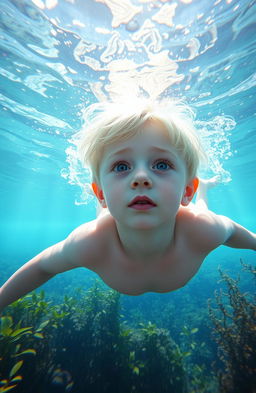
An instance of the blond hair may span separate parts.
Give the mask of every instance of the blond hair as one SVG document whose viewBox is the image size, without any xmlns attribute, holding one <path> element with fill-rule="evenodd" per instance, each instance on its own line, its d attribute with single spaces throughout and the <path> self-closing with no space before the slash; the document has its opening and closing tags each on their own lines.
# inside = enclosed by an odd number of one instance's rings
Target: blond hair
<svg viewBox="0 0 256 393">
<path fill-rule="evenodd" d="M 83 165 L 90 168 L 92 175 L 92 181 L 99 184 L 99 170 L 105 147 L 114 143 L 124 141 L 134 136 L 147 121 L 161 123 L 167 131 L 169 136 L 171 145 L 176 149 L 184 161 L 187 169 L 187 175 L 189 180 L 193 179 L 196 175 L 198 168 L 201 159 L 205 157 L 200 141 L 199 137 L 193 125 L 194 113 L 191 108 L 180 101 L 163 100 L 160 102 L 135 98 L 127 103 L 98 103 L 90 105 L 84 112 L 84 117 L 85 123 L 79 134 L 79 141 L 78 143 L 79 155 Z"/>
</svg>

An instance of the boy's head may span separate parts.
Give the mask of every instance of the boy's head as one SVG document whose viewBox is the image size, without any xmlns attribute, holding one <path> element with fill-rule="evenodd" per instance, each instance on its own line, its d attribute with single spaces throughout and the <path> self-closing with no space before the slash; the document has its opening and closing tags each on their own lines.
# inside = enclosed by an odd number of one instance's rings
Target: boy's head
<svg viewBox="0 0 256 393">
<path fill-rule="evenodd" d="M 99 176 L 101 161 L 104 154 L 104 149 L 111 144 L 128 140 L 139 132 L 143 125 L 150 122 L 160 124 L 167 131 L 170 142 L 184 161 L 187 172 L 187 181 L 193 179 L 196 175 L 200 160 L 204 155 L 198 136 L 193 125 L 193 112 L 189 107 L 179 102 L 167 101 L 155 102 L 136 98 L 128 103 L 119 104 L 115 103 L 103 103 L 93 104 L 85 110 L 85 125 L 81 132 L 81 137 L 79 143 L 79 150 L 81 161 L 90 168 L 92 175 L 92 182 L 100 185 L 100 180 Z"/>
</svg>

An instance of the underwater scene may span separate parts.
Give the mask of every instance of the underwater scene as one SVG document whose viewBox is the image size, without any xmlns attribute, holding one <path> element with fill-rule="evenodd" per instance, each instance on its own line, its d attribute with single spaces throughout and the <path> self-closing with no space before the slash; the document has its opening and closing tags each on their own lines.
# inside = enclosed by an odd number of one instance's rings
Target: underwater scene
<svg viewBox="0 0 256 393">
<path fill-rule="evenodd" d="M 21 266 L 46 248 L 64 239 L 78 226 L 97 217 L 97 202 L 88 189 L 89 175 L 77 159 L 74 136 L 83 126 L 83 110 L 93 103 L 116 99 L 120 96 L 142 95 L 156 99 L 169 97 L 184 99 L 196 113 L 196 125 L 208 157 L 208 165 L 200 168 L 199 177 L 219 175 L 221 182 L 209 192 L 209 208 L 218 214 L 225 215 L 255 233 L 256 141 L 255 119 L 256 75 L 256 1 L 245 0 L 0 0 L 0 128 L 1 193 L 0 252 L 0 286 Z M 112 290 L 92 271 L 80 268 L 57 275 L 39 288 L 5 308 L 0 315 L 0 392 L 35 393 L 256 393 L 256 358 L 255 251 L 236 249 L 222 246 L 208 255 L 197 274 L 181 289 L 168 293 L 148 293 L 138 296 L 128 296 Z"/>
</svg>

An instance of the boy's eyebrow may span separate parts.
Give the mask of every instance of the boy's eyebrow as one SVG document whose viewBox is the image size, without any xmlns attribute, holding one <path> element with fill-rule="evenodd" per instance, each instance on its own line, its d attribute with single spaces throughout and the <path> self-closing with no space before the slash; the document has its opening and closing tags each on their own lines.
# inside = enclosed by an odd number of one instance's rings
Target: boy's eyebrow
<svg viewBox="0 0 256 393">
<path fill-rule="evenodd" d="M 130 148 L 125 148 L 120 150 L 119 150 L 112 154 L 109 155 L 111 156 L 115 156 L 123 153 L 130 152 L 133 150 Z"/>
<path fill-rule="evenodd" d="M 165 153 L 172 153 L 170 150 L 157 147 L 154 147 L 149 150 L 151 151 L 157 151 Z"/>
<path fill-rule="evenodd" d="M 155 151 L 165 153 L 174 154 L 169 150 L 158 147 L 155 146 L 155 147 L 150 148 L 149 151 L 151 152 Z M 126 148 L 119 150 L 115 152 L 112 154 L 110 154 L 110 156 L 114 156 L 124 153 L 128 152 L 132 152 L 133 149 L 131 148 Z"/>
</svg>

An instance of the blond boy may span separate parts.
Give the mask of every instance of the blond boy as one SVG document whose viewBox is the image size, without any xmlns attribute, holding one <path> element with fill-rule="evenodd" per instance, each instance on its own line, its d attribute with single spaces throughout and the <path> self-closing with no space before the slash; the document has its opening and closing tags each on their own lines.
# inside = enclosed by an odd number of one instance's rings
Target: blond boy
<svg viewBox="0 0 256 393">
<path fill-rule="evenodd" d="M 80 149 L 81 160 L 92 169 L 92 188 L 101 206 L 106 212 L 95 219 L 78 227 L 64 240 L 46 249 L 24 265 L 0 289 L 0 310 L 17 299 L 41 285 L 56 274 L 79 267 L 85 267 L 97 273 L 109 287 L 127 295 L 138 295 L 148 292 L 169 292 L 184 286 L 197 272 L 206 256 L 219 245 L 256 250 L 256 235 L 224 216 L 214 214 L 207 208 L 206 197 L 207 189 L 216 182 L 215 178 L 208 181 L 200 181 L 196 204 L 191 203 L 199 182 L 197 175 L 198 165 L 203 153 L 188 108 L 179 104 L 145 102 L 141 100 L 132 103 L 128 106 L 113 104 L 91 106 L 87 111 L 88 126 L 81 132 Z"/>
</svg>

